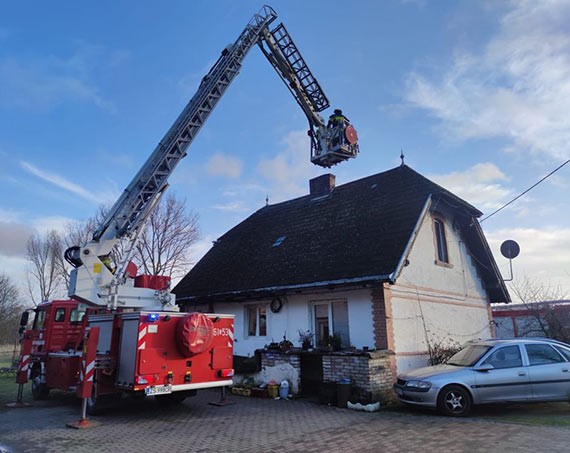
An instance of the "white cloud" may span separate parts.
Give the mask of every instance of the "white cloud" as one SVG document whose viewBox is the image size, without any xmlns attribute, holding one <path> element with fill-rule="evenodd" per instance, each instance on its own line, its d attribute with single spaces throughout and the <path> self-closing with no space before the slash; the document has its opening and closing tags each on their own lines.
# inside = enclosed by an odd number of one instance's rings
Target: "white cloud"
<svg viewBox="0 0 570 453">
<path fill-rule="evenodd" d="M 34 233 L 34 230 L 29 226 L 13 222 L 6 222 L 0 221 L 0 254 L 11 257 L 16 256 L 25 257 L 26 249 L 26 245 L 30 236 Z"/>
<path fill-rule="evenodd" d="M 474 166 L 465 170 L 442 175 L 430 175 L 429 178 L 461 198 L 467 201 L 482 211 L 489 211 L 499 208 L 504 202 L 508 201 L 508 197 L 513 194 L 513 191 L 501 183 L 509 180 L 506 176 L 497 166 L 489 162 L 474 165 Z"/>
<path fill-rule="evenodd" d="M 440 120 L 442 136 L 459 140 L 499 137 L 508 139 L 511 143 L 505 150 L 510 151 L 519 149 L 560 158 L 568 157 L 567 145 L 570 140 L 570 62 L 568 56 L 570 45 L 570 3 L 566 1 L 539 2 L 535 0 L 523 0 L 511 3 L 512 9 L 501 18 L 498 32 L 492 36 L 480 54 L 458 50 L 453 64 L 439 80 L 416 72 L 409 74 L 407 82 L 408 91 L 406 98 L 411 105 L 424 109 Z"/>
<path fill-rule="evenodd" d="M 208 174 L 218 176 L 224 176 L 230 178 L 238 178 L 241 176 L 243 165 L 242 161 L 236 157 L 227 155 L 223 153 L 216 153 L 211 156 L 206 165 L 206 167 Z"/>
<path fill-rule="evenodd" d="M 57 174 L 42 170 L 28 162 L 22 161 L 19 163 L 23 169 L 35 176 L 73 194 L 90 201 L 97 203 L 104 203 L 116 199 L 118 191 L 116 187 L 112 187 L 104 192 L 92 192 L 77 184 Z M 112 181 L 108 181 L 108 185 L 113 183 Z"/>
<path fill-rule="evenodd" d="M 267 193 L 267 188 L 261 185 L 253 183 L 242 183 L 240 184 L 234 184 L 226 186 L 222 189 L 222 195 L 230 197 L 243 196 L 248 195 L 252 193 Z"/>
<path fill-rule="evenodd" d="M 213 209 L 224 211 L 233 212 L 250 212 L 251 208 L 243 201 L 233 201 L 225 204 L 213 205 Z"/>
<path fill-rule="evenodd" d="M 5 273 L 10 277 L 17 283 L 20 288 L 24 287 L 26 281 L 27 269 L 29 263 L 27 259 L 23 257 L 17 256 L 10 256 L 0 253 L 0 273 Z M 22 297 L 24 295 L 22 291 L 21 293 Z"/>
<path fill-rule="evenodd" d="M 71 218 L 60 216 L 48 216 L 44 217 L 40 217 L 36 218 L 31 222 L 34 227 L 40 234 L 44 234 L 50 231 L 54 230 L 60 233 L 65 233 L 68 225 L 77 222 L 77 220 Z"/>
<path fill-rule="evenodd" d="M 44 68 L 35 67 L 34 63 L 28 62 L 26 63 L 11 59 L 0 60 L 0 98 L 4 107 L 9 108 L 19 108 L 30 109 L 36 107 L 37 110 L 48 110 L 67 101 L 76 101 L 91 102 L 98 107 L 114 112 L 114 107 L 112 103 L 102 97 L 94 86 L 76 77 L 65 75 L 56 75 L 48 73 Z"/>
<path fill-rule="evenodd" d="M 82 102 L 91 103 L 99 108 L 112 112 L 116 110 L 114 104 L 103 96 L 97 86 L 92 80 L 98 71 L 107 71 L 121 64 L 129 56 L 128 52 L 120 50 L 108 52 L 103 47 L 90 45 L 80 42 L 76 42 L 77 51 L 67 58 L 53 55 L 26 57 L 6 57 L 0 60 L 0 107 L 11 109 L 15 108 L 39 111 L 48 111 L 61 104 L 68 102 Z"/>
<path fill-rule="evenodd" d="M 485 233 L 497 262 L 505 278 L 509 278 L 508 261 L 500 254 L 500 245 L 504 240 L 512 239 L 518 242 L 521 250 L 519 256 L 513 260 L 513 271 L 516 280 L 525 277 L 542 280 L 546 285 L 565 285 L 566 289 L 570 290 L 570 262 L 568 258 L 568 250 L 570 250 L 570 228 L 549 227 L 541 229 L 525 228 L 503 229 Z"/>
<path fill-rule="evenodd" d="M 292 131 L 283 138 L 280 143 L 285 149 L 281 152 L 271 159 L 264 159 L 260 161 L 257 167 L 257 172 L 270 183 L 271 187 L 269 193 L 270 203 L 274 203 L 305 194 L 308 192 L 308 180 L 318 172 L 310 161 L 310 141 L 305 130 L 302 131 Z"/>
<path fill-rule="evenodd" d="M 12 210 L 8 210 L 1 208 L 0 209 L 0 221 L 5 222 L 11 223 L 12 222 L 18 222 L 22 219 L 24 214 L 23 211 Z"/>
</svg>

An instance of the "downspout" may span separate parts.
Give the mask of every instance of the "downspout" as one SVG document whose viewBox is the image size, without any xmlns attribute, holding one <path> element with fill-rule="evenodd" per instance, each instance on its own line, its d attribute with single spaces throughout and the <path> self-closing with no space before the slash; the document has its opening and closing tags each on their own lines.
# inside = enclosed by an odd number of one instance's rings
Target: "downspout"
<svg viewBox="0 0 570 453">
<path fill-rule="evenodd" d="M 432 198 L 431 193 L 426 200 L 410 237 L 402 254 L 395 270 L 390 274 L 389 279 L 390 284 L 394 284 L 397 278 L 400 273 L 404 263 L 418 234 L 420 227 L 431 204 Z"/>
</svg>

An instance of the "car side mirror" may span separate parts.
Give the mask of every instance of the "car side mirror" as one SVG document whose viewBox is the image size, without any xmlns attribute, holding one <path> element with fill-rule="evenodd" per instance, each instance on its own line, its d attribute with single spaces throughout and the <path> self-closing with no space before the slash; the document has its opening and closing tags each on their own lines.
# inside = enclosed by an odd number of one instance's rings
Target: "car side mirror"
<svg viewBox="0 0 570 453">
<path fill-rule="evenodd" d="M 482 372 L 486 372 L 491 370 L 494 369 L 494 366 L 490 364 L 483 364 L 476 367 L 474 367 L 474 371 Z"/>
<path fill-rule="evenodd" d="M 21 316 L 20 321 L 20 325 L 21 327 L 25 327 L 27 325 L 29 318 L 29 313 L 28 311 L 24 311 Z"/>
</svg>

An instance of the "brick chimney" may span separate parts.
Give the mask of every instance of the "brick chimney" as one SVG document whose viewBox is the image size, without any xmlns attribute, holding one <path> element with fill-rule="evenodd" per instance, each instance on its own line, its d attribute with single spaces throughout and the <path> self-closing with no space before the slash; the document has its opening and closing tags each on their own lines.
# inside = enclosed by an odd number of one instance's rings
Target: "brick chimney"
<svg viewBox="0 0 570 453">
<path fill-rule="evenodd" d="M 325 174 L 312 179 L 309 181 L 310 187 L 310 195 L 317 196 L 322 196 L 330 194 L 335 187 L 335 175 L 328 173 L 330 174 Z"/>
</svg>

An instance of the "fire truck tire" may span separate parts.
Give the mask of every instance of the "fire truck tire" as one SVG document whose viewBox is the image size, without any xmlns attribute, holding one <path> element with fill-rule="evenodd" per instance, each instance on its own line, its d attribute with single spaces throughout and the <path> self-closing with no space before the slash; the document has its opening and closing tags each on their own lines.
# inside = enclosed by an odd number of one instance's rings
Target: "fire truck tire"
<svg viewBox="0 0 570 453">
<path fill-rule="evenodd" d="M 45 400 L 49 398 L 50 388 L 46 384 L 41 382 L 41 377 L 38 375 L 31 380 L 31 384 L 32 394 L 33 400 Z"/>
<path fill-rule="evenodd" d="M 190 313 L 178 321 L 176 328 L 176 341 L 180 353 L 185 357 L 190 357 L 205 352 L 211 345 L 213 338 L 213 324 L 209 317 L 201 313 Z"/>
<path fill-rule="evenodd" d="M 115 407 L 121 398 L 121 393 L 101 395 L 98 394 L 96 382 L 93 382 L 92 388 L 92 392 L 91 396 L 87 400 L 87 405 L 86 410 L 89 415 L 94 415 L 99 414 L 104 411 L 111 408 Z"/>
<path fill-rule="evenodd" d="M 49 398 L 50 389 L 45 382 L 42 382 L 42 366 L 40 363 L 36 363 L 32 366 L 30 374 L 31 386 L 33 400 L 44 400 Z"/>
</svg>

